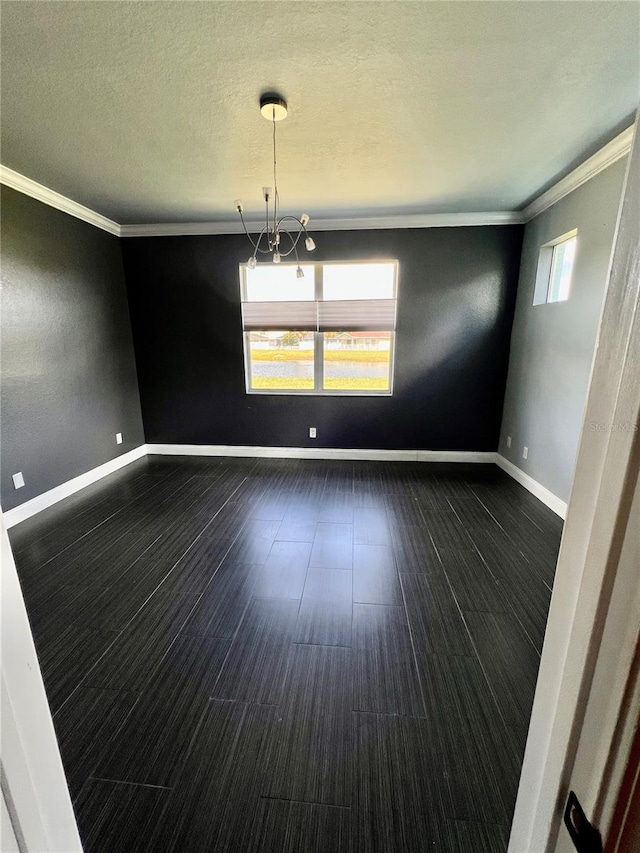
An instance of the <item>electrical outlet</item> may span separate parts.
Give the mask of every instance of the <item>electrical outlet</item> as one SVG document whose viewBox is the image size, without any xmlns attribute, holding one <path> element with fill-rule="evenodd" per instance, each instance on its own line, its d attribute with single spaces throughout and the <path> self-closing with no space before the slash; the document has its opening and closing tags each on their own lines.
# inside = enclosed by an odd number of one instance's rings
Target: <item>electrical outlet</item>
<svg viewBox="0 0 640 853">
<path fill-rule="evenodd" d="M 24 478 L 22 472 L 16 472 L 12 477 L 15 489 L 23 488 L 25 484 Z"/>
<path fill-rule="evenodd" d="M 528 458 L 528 449 L 529 449 L 526 445 L 523 449 L 523 458 L 526 459 Z"/>
<path fill-rule="evenodd" d="M 116 433 L 116 442 L 118 445 L 122 444 L 123 438 L 122 433 Z"/>
<path fill-rule="evenodd" d="M 310 427 L 309 430 L 309 437 L 312 438 L 316 438 L 316 428 L 314 427 Z"/>
<path fill-rule="evenodd" d="M 511 436 L 507 436 L 507 442 L 506 440 L 507 446 L 507 448 L 511 448 Z"/>
</svg>

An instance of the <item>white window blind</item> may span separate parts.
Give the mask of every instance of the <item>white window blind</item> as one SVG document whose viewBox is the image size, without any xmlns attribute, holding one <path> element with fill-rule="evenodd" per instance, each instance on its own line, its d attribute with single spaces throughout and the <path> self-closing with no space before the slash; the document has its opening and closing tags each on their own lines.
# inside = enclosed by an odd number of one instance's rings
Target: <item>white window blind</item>
<svg viewBox="0 0 640 853">
<path fill-rule="evenodd" d="M 396 311 L 396 299 L 384 299 L 333 300 L 318 302 L 318 331 L 391 331 L 395 329 Z"/>
<path fill-rule="evenodd" d="M 242 302 L 243 331 L 290 329 L 316 331 L 391 331 L 395 330 L 396 312 L 396 299 L 361 299 L 357 300 L 246 302 Z"/>
<path fill-rule="evenodd" d="M 266 301 L 262 302 L 242 302 L 243 331 L 291 329 L 306 331 L 317 331 L 317 301 Z"/>
</svg>

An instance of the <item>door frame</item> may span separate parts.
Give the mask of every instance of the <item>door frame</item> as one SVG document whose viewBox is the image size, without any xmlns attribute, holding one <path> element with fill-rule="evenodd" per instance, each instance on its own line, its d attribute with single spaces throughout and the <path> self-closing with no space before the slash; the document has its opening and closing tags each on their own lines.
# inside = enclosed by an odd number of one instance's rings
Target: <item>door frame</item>
<svg viewBox="0 0 640 853">
<path fill-rule="evenodd" d="M 3 518 L 0 512 L 0 529 L 2 562 L 1 629 L 1 705 L 2 719 L 1 742 L 1 784 L 3 797 L 20 853 L 83 853 L 53 724 L 15 564 Z"/>
</svg>

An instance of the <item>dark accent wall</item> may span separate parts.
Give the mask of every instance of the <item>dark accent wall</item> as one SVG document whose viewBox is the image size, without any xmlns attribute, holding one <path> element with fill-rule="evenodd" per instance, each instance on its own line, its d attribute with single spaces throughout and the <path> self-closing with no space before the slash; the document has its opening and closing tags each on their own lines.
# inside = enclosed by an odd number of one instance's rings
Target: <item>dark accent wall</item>
<svg viewBox="0 0 640 853">
<path fill-rule="evenodd" d="M 245 394 L 238 266 L 247 259 L 250 246 L 244 236 L 129 238 L 121 241 L 130 307 L 146 440 L 151 443 L 168 443 L 494 451 L 498 443 L 522 237 L 519 225 L 317 233 L 314 260 L 364 260 L 375 258 L 399 259 L 399 300 L 394 393 L 392 397 L 259 396 Z M 317 440 L 308 439 L 309 426 L 317 427 Z"/>
<path fill-rule="evenodd" d="M 3 186 L 2 191 L 2 259 L 1 488 L 3 510 L 9 509 L 144 443 L 134 354 L 120 249 L 118 238 Z M 11 475 L 23 471 L 26 487 L 15 491 Z M 123 432 L 123 445 L 116 445 L 115 432 Z"/>
</svg>

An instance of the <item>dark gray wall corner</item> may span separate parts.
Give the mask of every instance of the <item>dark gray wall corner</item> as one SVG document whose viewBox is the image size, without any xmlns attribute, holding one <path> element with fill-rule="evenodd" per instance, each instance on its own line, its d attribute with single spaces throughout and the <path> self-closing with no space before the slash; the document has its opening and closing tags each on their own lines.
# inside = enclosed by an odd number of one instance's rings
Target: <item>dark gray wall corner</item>
<svg viewBox="0 0 640 853">
<path fill-rule="evenodd" d="M 399 304 L 394 395 L 390 397 L 313 397 L 245 395 L 238 267 L 249 255 L 246 236 L 130 238 L 121 241 L 135 346 L 146 439 L 151 443 L 168 443 L 494 451 L 497 447 L 502 409 L 523 229 L 519 226 L 487 226 L 481 227 L 316 233 L 317 260 L 399 259 Z M 308 426 L 317 427 L 318 440 L 308 439 Z"/>
<path fill-rule="evenodd" d="M 8 510 L 145 442 L 127 301 L 118 238 L 3 186 L 2 193 L 2 294 L 1 455 L 2 509 Z M 22 470 L 26 486 L 16 491 L 10 475 Z M 116 445 L 115 432 L 123 432 L 123 445 Z"/>
</svg>

